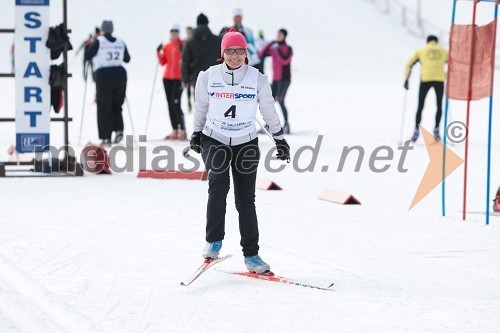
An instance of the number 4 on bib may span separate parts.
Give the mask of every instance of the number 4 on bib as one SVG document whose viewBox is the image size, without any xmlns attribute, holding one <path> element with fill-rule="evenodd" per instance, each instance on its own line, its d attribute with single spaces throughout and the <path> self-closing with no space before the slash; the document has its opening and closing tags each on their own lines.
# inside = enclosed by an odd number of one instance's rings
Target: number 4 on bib
<svg viewBox="0 0 500 333">
<path fill-rule="evenodd" d="M 224 114 L 225 117 L 227 117 L 231 116 L 231 118 L 235 118 L 236 114 L 235 116 L 236 110 L 236 105 L 232 105 Z"/>
</svg>

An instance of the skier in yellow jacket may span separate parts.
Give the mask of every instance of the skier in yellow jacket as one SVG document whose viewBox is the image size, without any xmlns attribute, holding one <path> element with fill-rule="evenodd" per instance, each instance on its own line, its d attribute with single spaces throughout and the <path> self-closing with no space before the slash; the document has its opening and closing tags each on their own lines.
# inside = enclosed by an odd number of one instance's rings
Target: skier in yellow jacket
<svg viewBox="0 0 500 333">
<path fill-rule="evenodd" d="M 442 104 L 444 89 L 444 83 L 446 76 L 445 69 L 445 65 L 448 61 L 448 52 L 438 44 L 438 38 L 430 34 L 427 38 L 427 44 L 415 52 L 406 64 L 405 73 L 405 79 L 404 88 L 409 90 L 409 79 L 412 67 L 419 61 L 421 65 L 421 81 L 419 90 L 419 94 L 415 128 L 411 141 L 414 142 L 418 139 L 419 133 L 419 125 L 421 121 L 422 112 L 426 96 L 431 87 L 436 91 L 437 109 L 435 120 L 434 136 L 440 140 L 439 132 L 439 128 L 442 112 Z"/>
</svg>

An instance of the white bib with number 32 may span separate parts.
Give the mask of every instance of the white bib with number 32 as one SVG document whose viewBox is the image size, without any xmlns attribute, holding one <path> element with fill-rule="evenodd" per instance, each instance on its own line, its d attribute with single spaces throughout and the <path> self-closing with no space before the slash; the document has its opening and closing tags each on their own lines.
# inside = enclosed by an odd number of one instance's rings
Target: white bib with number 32
<svg viewBox="0 0 500 333">
<path fill-rule="evenodd" d="M 124 58 L 125 51 L 125 47 L 124 42 L 118 39 L 114 42 L 109 41 L 103 36 L 98 36 L 97 38 L 99 41 L 99 48 L 97 53 L 94 59 L 95 70 L 100 68 L 111 67 L 116 67 L 121 66 Z"/>
<path fill-rule="evenodd" d="M 209 97 L 209 106 L 206 125 L 210 128 L 219 133 L 228 137 L 237 137 L 245 135 L 255 131 L 255 121 L 258 104 L 257 95 L 258 70 L 247 65 L 247 72 L 240 84 L 232 86 L 225 83 L 221 74 L 221 65 L 217 65 L 209 68 L 209 77 L 207 89 Z"/>
</svg>

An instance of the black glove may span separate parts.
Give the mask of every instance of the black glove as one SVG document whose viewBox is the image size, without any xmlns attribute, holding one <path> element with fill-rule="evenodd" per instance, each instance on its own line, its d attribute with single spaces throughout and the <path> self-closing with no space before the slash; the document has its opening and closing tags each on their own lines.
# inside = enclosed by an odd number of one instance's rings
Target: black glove
<svg viewBox="0 0 500 333">
<path fill-rule="evenodd" d="M 404 83 L 404 87 L 407 91 L 409 88 L 409 83 L 407 78 Z"/>
<path fill-rule="evenodd" d="M 162 49 L 163 48 L 163 44 L 160 44 L 157 48 L 157 52 L 159 53 Z"/>
<path fill-rule="evenodd" d="M 290 148 L 286 140 L 285 139 L 279 140 L 275 139 L 276 146 L 277 148 L 277 152 L 276 157 L 279 159 L 289 162 L 290 160 Z"/>
<path fill-rule="evenodd" d="M 197 132 L 193 132 L 190 139 L 190 148 L 197 153 L 201 153 L 201 131 Z"/>
</svg>

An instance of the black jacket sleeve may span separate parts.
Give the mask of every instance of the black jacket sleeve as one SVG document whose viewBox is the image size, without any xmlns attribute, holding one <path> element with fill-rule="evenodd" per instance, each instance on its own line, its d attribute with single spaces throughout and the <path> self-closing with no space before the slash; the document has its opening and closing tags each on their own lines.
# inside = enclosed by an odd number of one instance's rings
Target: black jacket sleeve
<svg viewBox="0 0 500 333">
<path fill-rule="evenodd" d="M 95 39 L 93 43 L 86 49 L 85 50 L 85 54 L 84 56 L 85 60 L 89 61 L 94 57 L 95 57 L 98 51 L 99 47 L 99 40 L 97 39 Z"/>
<path fill-rule="evenodd" d="M 284 55 L 279 48 L 278 52 L 279 56 L 284 60 L 288 60 L 292 54 L 293 52 L 292 48 L 289 46 L 288 45 L 288 50 L 287 50 Z"/>
<path fill-rule="evenodd" d="M 129 63 L 131 58 L 127 48 L 125 44 L 124 60 L 125 63 Z"/>
<path fill-rule="evenodd" d="M 181 69 L 182 77 L 182 82 L 186 83 L 190 83 L 190 68 L 192 60 L 191 41 L 189 41 L 185 43 L 182 53 L 182 65 Z"/>
</svg>

